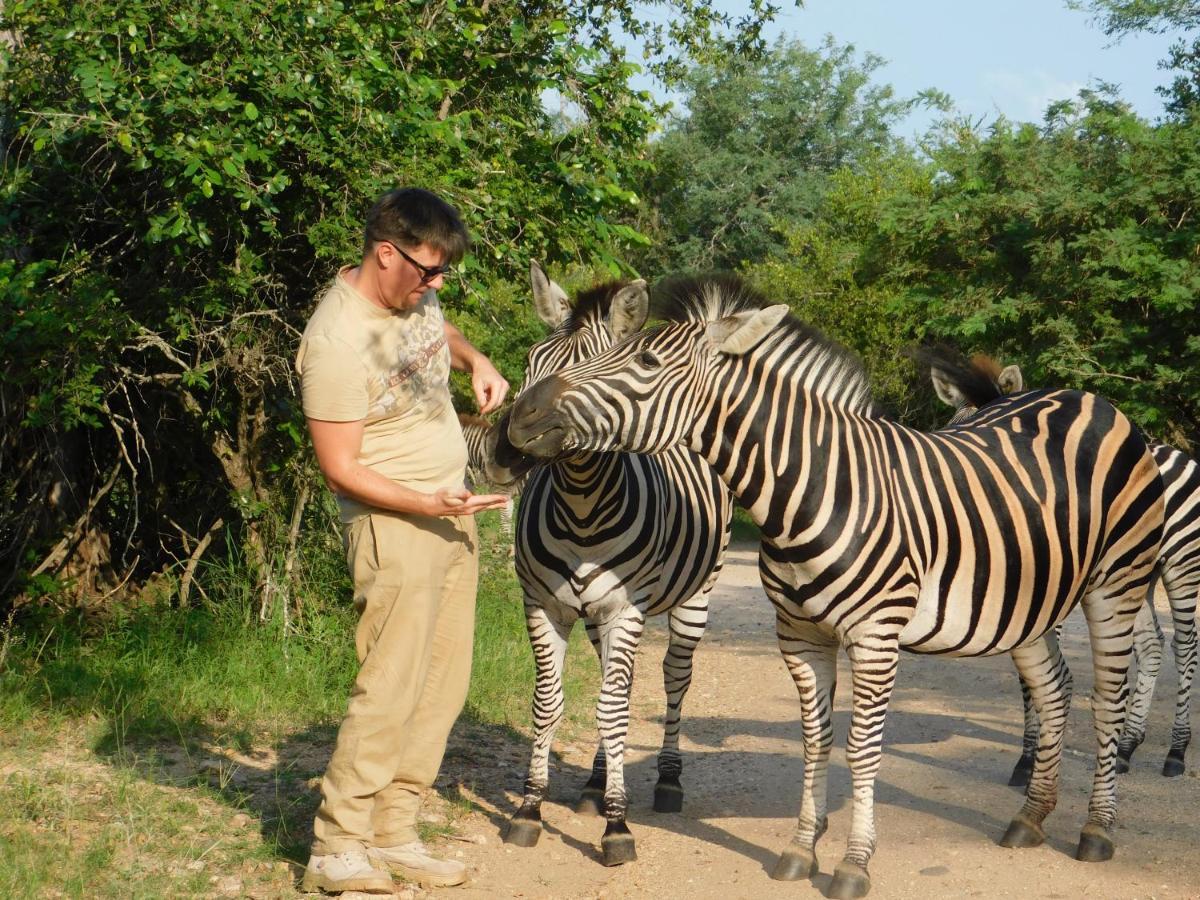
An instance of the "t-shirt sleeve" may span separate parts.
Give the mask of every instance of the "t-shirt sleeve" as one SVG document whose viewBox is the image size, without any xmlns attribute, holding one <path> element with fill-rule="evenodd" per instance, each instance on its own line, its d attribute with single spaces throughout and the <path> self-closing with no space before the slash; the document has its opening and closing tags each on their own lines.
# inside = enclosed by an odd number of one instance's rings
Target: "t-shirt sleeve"
<svg viewBox="0 0 1200 900">
<path fill-rule="evenodd" d="M 357 421 L 366 418 L 369 406 L 367 370 L 352 347 L 337 339 L 320 334 L 303 337 L 296 359 L 296 369 L 300 377 L 303 411 L 307 418 L 338 422 Z"/>
</svg>

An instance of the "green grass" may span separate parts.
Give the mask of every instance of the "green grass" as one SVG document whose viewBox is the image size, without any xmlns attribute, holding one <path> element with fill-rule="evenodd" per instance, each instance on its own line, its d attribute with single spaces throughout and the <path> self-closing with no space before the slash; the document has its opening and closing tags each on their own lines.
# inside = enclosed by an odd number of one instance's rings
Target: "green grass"
<svg viewBox="0 0 1200 900">
<path fill-rule="evenodd" d="M 237 877 L 258 896 L 295 896 L 285 862 L 305 859 L 321 774 L 356 673 L 353 611 L 339 547 L 318 540 L 303 559 L 303 616 L 286 630 L 279 615 L 260 623 L 254 598 L 233 557 L 211 564 L 202 571 L 203 604 L 181 610 L 157 598 L 104 616 L 26 611 L 7 635 L 0 676 L 0 897 L 144 897 L 213 895 L 212 877 Z M 528 730 L 534 675 L 519 586 L 494 513 L 482 516 L 483 547 L 472 680 L 462 726 L 501 741 L 523 740 L 513 732 Z M 592 730 L 599 668 L 581 627 L 573 635 L 567 663 L 565 737 Z M 441 822 L 421 825 L 425 839 L 442 836 L 471 808 L 469 799 L 443 790 Z"/>
<path fill-rule="evenodd" d="M 759 543 L 761 539 L 761 533 L 757 525 L 753 520 L 748 512 L 740 506 L 735 504 L 731 528 L 731 543 L 743 543 L 748 542 Z"/>
</svg>

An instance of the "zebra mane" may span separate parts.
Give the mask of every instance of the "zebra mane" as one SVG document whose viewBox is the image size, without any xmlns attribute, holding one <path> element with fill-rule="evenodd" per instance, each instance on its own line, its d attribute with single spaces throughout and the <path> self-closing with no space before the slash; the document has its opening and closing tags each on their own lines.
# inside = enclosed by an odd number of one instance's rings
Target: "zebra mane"
<svg viewBox="0 0 1200 900">
<path fill-rule="evenodd" d="M 459 412 L 457 417 L 461 427 L 474 427 L 483 429 L 485 431 L 489 431 L 493 424 L 481 416 Z"/>
<path fill-rule="evenodd" d="M 966 399 L 968 405 L 978 408 L 1001 398 L 1004 394 L 999 382 L 1001 368 L 995 359 L 984 354 L 977 354 L 968 359 L 955 349 L 945 346 L 925 346 L 914 352 L 915 359 L 928 370 L 940 372 L 945 379 L 955 386 Z"/>
<path fill-rule="evenodd" d="M 610 311 L 613 298 L 620 289 L 626 286 L 628 282 L 616 280 L 596 285 L 580 293 L 572 305 L 571 311 L 563 326 L 569 334 L 578 331 L 593 314 L 600 318 L 606 317 Z"/>
<path fill-rule="evenodd" d="M 835 399 L 841 405 L 875 417 L 882 413 L 872 399 L 868 377 L 860 357 L 792 314 L 788 314 L 776 328 L 794 348 L 797 369 L 803 372 L 803 384 L 813 392 Z M 760 309 L 770 304 L 764 296 L 735 274 L 722 273 L 713 275 L 672 277 L 656 284 L 651 299 L 651 317 L 670 322 L 713 322 L 738 313 Z"/>
</svg>

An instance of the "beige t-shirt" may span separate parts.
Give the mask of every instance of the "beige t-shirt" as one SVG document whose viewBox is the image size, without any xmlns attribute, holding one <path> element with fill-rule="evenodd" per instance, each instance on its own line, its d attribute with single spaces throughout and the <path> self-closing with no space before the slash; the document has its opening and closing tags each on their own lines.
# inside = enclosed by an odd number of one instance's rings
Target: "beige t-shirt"
<svg viewBox="0 0 1200 900">
<path fill-rule="evenodd" d="M 450 355 L 444 332 L 442 312 L 435 291 L 429 290 L 414 309 L 406 311 L 386 310 L 372 303 L 344 280 L 344 268 L 323 294 L 305 329 L 295 363 L 301 379 L 303 410 L 308 418 L 336 422 L 365 420 L 359 463 L 407 487 L 425 492 L 464 486 L 467 449 L 451 400 L 449 389 Z M 369 505 L 338 495 L 342 521 L 348 523 L 370 511 Z"/>
</svg>

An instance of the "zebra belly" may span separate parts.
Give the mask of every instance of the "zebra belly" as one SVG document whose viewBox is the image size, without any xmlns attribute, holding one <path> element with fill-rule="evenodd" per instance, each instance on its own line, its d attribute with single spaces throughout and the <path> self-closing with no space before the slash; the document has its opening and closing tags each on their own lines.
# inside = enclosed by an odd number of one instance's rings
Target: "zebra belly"
<svg viewBox="0 0 1200 900">
<path fill-rule="evenodd" d="M 985 600 L 981 606 L 970 581 L 943 594 L 939 589 L 936 579 L 931 579 L 922 587 L 914 614 L 900 634 L 900 644 L 903 649 L 916 653 L 956 656 L 988 656 L 1008 653 L 1017 647 L 1031 643 L 1053 628 L 1077 604 L 1078 592 L 1070 603 L 1064 604 L 1058 617 L 1053 616 L 1054 603 L 1019 605 L 1001 631 L 998 622 L 1004 599 L 997 590 L 983 593 Z"/>
</svg>

